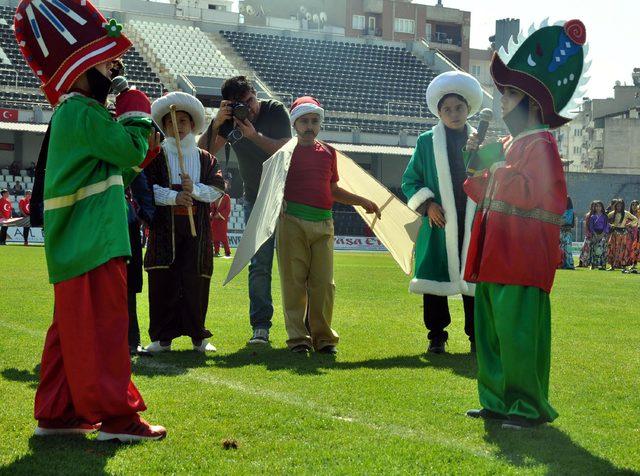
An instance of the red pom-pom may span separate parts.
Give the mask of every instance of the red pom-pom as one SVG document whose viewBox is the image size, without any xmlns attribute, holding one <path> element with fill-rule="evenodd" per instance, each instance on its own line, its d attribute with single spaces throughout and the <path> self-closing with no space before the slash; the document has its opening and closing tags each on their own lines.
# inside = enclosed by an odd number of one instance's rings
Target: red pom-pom
<svg viewBox="0 0 640 476">
<path fill-rule="evenodd" d="M 564 26 L 564 29 L 569 38 L 575 43 L 579 45 L 584 45 L 586 41 L 586 27 L 580 20 L 574 19 L 573 20 L 567 21 Z"/>
</svg>

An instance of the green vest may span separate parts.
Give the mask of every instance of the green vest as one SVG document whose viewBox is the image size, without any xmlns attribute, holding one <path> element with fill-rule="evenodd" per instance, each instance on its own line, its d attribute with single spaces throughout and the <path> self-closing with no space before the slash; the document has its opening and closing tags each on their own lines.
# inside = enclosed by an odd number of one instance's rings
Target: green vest
<svg viewBox="0 0 640 476">
<path fill-rule="evenodd" d="M 79 94 L 73 94 L 56 108 L 52 118 L 44 191 L 44 218 L 45 250 L 50 282 L 55 283 L 76 277 L 93 269 L 116 257 L 127 257 L 131 255 L 128 233 L 127 207 L 124 195 L 124 188 L 136 174 L 132 168 L 143 162 L 148 149 L 148 136 L 151 129 L 151 121 L 147 118 L 127 118 L 121 123 L 113 119 L 107 109 L 94 100 Z"/>
</svg>

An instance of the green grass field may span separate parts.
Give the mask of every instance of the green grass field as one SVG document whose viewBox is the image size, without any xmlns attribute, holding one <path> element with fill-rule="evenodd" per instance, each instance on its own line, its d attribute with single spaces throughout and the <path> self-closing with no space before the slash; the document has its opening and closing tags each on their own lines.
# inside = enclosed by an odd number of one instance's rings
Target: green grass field
<svg viewBox="0 0 640 476">
<path fill-rule="evenodd" d="M 131 445 L 99 443 L 90 438 L 34 438 L 33 401 L 44 335 L 52 317 L 53 291 L 47 281 L 42 247 L 9 246 L 0 248 L 0 396 L 0 474 L 319 474 L 640 474 L 640 276 L 582 270 L 558 272 L 552 297 L 553 329 L 551 402 L 561 415 L 552 425 L 516 433 L 464 417 L 464 411 L 478 406 L 475 379 L 475 360 L 468 352 L 460 300 L 450 300 L 453 317 L 448 355 L 425 355 L 426 335 L 422 322 L 421 297 L 407 294 L 408 280 L 386 254 L 336 254 L 337 295 L 333 326 L 342 338 L 336 359 L 323 355 L 297 356 L 286 350 L 278 279 L 274 278 L 275 314 L 271 348 L 246 348 L 249 335 L 246 273 L 223 289 L 221 283 L 231 261 L 217 260 L 207 321 L 219 353 L 205 356 L 192 352 L 187 337 L 174 342 L 175 352 L 133 362 L 134 379 L 150 408 L 144 415 L 149 421 L 165 425 L 170 433 L 165 441 Z M 147 340 L 148 309 L 145 296 L 139 306 L 144 344 Z M 223 449 L 224 439 L 236 439 L 239 449 Z"/>
</svg>

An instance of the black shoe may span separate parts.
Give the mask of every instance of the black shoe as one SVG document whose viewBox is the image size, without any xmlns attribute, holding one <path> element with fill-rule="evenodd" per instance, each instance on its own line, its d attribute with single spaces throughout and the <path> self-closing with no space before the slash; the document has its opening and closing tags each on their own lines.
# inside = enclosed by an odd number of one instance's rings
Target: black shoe
<svg viewBox="0 0 640 476">
<path fill-rule="evenodd" d="M 470 344 L 470 353 L 475 354 L 476 354 L 476 345 L 475 341 L 471 341 Z"/>
<path fill-rule="evenodd" d="M 309 345 L 305 344 L 300 344 L 295 346 L 290 349 L 293 353 L 297 353 L 304 354 L 308 353 L 311 351 L 311 347 Z"/>
<path fill-rule="evenodd" d="M 485 409 L 474 409 L 466 411 L 466 416 L 472 418 L 488 420 L 506 421 L 507 417 L 498 413 Z"/>
<path fill-rule="evenodd" d="M 326 354 L 335 355 L 339 352 L 338 351 L 337 347 L 334 345 L 328 345 L 316 351 L 319 353 Z"/>
<path fill-rule="evenodd" d="M 524 429 L 533 428 L 540 425 L 540 423 L 534 420 L 528 419 L 524 417 L 510 416 L 506 421 L 502 423 L 502 428 L 505 429 L 521 430 Z"/>
<path fill-rule="evenodd" d="M 438 339 L 434 339 L 429 341 L 429 345 L 427 351 L 428 353 L 441 354 L 445 353 L 446 351 L 446 339 L 442 340 Z"/>
</svg>

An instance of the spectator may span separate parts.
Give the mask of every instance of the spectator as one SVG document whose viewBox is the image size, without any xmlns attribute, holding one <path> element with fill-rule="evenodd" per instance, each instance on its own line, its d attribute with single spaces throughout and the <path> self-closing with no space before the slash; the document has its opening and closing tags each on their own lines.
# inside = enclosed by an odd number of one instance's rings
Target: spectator
<svg viewBox="0 0 640 476">
<path fill-rule="evenodd" d="M 575 269 L 573 259 L 572 249 L 573 237 L 573 229 L 575 226 L 575 216 L 571 198 L 567 195 L 567 202 L 566 209 L 563 215 L 563 224 L 561 225 L 560 240 L 561 262 L 558 268 L 571 270 Z"/>
<path fill-rule="evenodd" d="M 24 198 L 19 201 L 19 207 L 21 216 L 28 219 L 30 215 L 30 206 L 31 194 L 32 194 L 31 190 L 26 190 Z M 30 229 L 30 223 L 26 223 L 23 228 L 24 246 L 28 246 L 28 241 Z"/>
<path fill-rule="evenodd" d="M 9 167 L 10 175 L 17 176 L 21 175 L 20 174 L 20 163 L 17 161 L 13 161 Z"/>
<path fill-rule="evenodd" d="M 638 220 L 633 224 L 629 223 L 627 226 L 627 248 L 629 256 L 629 269 L 623 271 L 623 272 L 637 274 L 638 272 L 637 267 L 637 263 L 640 259 L 639 227 L 638 227 L 640 220 L 640 202 L 633 200 L 630 204 L 629 212 Z"/>
<path fill-rule="evenodd" d="M 607 239 L 609 232 L 609 225 L 603 202 L 599 201 L 593 201 L 590 206 L 590 210 L 585 217 L 586 235 L 580 258 L 580 266 L 595 268 L 602 270 L 606 270 L 607 256 Z"/>
<path fill-rule="evenodd" d="M 611 232 L 608 244 L 608 261 L 611 266 L 611 271 L 618 269 L 625 269 L 631 262 L 631 257 L 627 245 L 627 228 L 637 226 L 638 218 L 625 210 L 625 204 L 623 199 L 615 199 L 613 203 L 613 210 L 608 213 L 608 217 L 611 228 Z"/>
<path fill-rule="evenodd" d="M 287 110 L 282 103 L 274 100 L 259 100 L 256 95 L 256 90 L 247 78 L 242 75 L 225 80 L 221 89 L 223 100 L 216 116 L 205 133 L 201 136 L 198 146 L 214 154 L 228 142 L 233 149 L 238 159 L 240 173 L 244 186 L 244 208 L 245 224 L 249 219 L 256 198 L 262 172 L 262 164 L 291 138 L 291 127 Z M 249 344 L 267 344 L 269 340 L 269 330 L 272 324 L 273 308 L 271 292 L 271 281 L 274 250 L 274 237 L 272 236 L 258 251 L 252 259 L 249 268 L 250 323 L 254 331 Z M 237 112 L 241 109 L 248 113 L 245 120 L 238 119 Z M 234 126 L 233 133 L 229 133 L 230 126 Z M 236 108 L 242 103 L 246 108 Z"/>
<path fill-rule="evenodd" d="M 6 189 L 2 189 L 0 192 L 1 197 L 0 200 L 0 222 L 4 221 L 3 220 L 11 218 L 12 214 L 12 207 L 11 202 L 9 199 L 9 191 Z M 8 226 L 0 226 L 0 245 L 6 245 L 7 234 Z"/>
<path fill-rule="evenodd" d="M 214 250 L 214 256 L 219 258 L 221 243 L 224 248 L 225 254 L 225 258 L 231 258 L 231 252 L 228 237 L 228 222 L 231 210 L 231 202 L 230 197 L 226 192 L 222 197 L 211 204 L 211 225 Z"/>
<path fill-rule="evenodd" d="M 26 169 L 29 177 L 34 178 L 35 176 L 35 172 L 36 166 L 35 162 L 32 161 L 30 166 Z"/>
<path fill-rule="evenodd" d="M 11 193 L 14 195 L 23 195 L 24 193 L 24 187 L 23 187 L 21 182 L 15 182 L 14 186 Z"/>
</svg>

